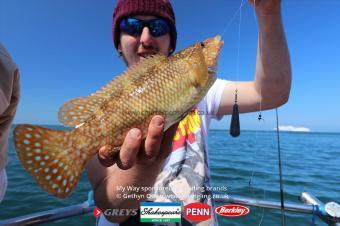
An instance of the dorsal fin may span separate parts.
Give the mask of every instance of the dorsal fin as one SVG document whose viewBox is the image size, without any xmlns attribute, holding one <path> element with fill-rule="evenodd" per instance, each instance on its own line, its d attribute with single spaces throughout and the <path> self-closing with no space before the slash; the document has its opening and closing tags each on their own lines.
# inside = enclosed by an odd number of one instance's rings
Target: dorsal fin
<svg viewBox="0 0 340 226">
<path fill-rule="evenodd" d="M 132 66 L 128 69 L 122 74 L 116 77 L 107 84 L 100 89 L 94 93 L 87 97 L 82 97 L 76 98 L 66 102 L 60 109 L 58 113 L 58 118 L 60 122 L 66 126 L 72 127 L 83 123 L 98 109 L 105 103 L 109 100 L 113 98 L 119 98 L 125 90 L 125 88 L 135 81 L 142 78 L 144 76 L 149 74 L 148 72 L 152 71 L 156 65 L 162 62 L 168 58 L 162 55 L 155 55 L 149 57 L 136 65 Z"/>
<path fill-rule="evenodd" d="M 76 98 L 66 102 L 60 109 L 58 113 L 58 118 L 60 122 L 66 126 L 68 126 L 72 127 L 80 124 L 86 121 L 101 104 L 105 102 L 103 98 L 97 99 L 91 96 L 87 97 L 82 97 Z"/>
</svg>

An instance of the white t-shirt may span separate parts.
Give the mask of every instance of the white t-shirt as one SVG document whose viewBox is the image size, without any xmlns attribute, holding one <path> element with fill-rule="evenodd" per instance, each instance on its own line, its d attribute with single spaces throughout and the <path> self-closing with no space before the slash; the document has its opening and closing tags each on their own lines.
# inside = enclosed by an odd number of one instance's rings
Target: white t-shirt
<svg viewBox="0 0 340 226">
<path fill-rule="evenodd" d="M 159 174 L 153 187 L 154 189 L 149 195 L 149 201 L 164 202 L 181 202 L 183 206 L 196 202 L 206 203 L 213 206 L 213 200 L 211 200 L 211 193 L 205 189 L 210 186 L 210 173 L 208 159 L 208 131 L 210 122 L 212 118 L 220 120 L 222 117 L 217 116 L 223 91 L 227 81 L 219 79 L 217 79 L 207 94 L 193 111 L 188 114 L 179 124 L 176 134 L 173 141 L 173 150 L 165 162 L 161 172 Z M 193 226 L 197 224 L 204 225 L 217 225 L 217 220 L 215 214 L 212 218 L 204 222 L 191 222 Z M 101 216 L 99 222 L 99 226 L 108 226 L 119 225 L 108 222 L 105 218 Z"/>
</svg>

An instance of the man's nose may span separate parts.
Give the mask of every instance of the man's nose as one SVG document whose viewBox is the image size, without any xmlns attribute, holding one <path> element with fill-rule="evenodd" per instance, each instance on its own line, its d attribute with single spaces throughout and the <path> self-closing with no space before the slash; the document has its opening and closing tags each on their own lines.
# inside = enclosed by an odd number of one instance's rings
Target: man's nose
<svg viewBox="0 0 340 226">
<path fill-rule="evenodd" d="M 151 45 L 153 40 L 153 36 L 152 36 L 148 27 L 144 27 L 142 31 L 142 33 L 140 37 L 140 42 L 147 46 Z"/>
</svg>

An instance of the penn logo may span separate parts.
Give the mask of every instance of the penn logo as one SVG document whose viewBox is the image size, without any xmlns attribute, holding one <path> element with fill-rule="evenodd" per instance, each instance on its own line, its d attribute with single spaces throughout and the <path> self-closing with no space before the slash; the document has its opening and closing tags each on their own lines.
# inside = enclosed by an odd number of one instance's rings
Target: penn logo
<svg viewBox="0 0 340 226">
<path fill-rule="evenodd" d="M 222 216 L 229 217 L 238 217 L 247 215 L 250 211 L 249 208 L 241 205 L 236 205 L 228 204 L 226 205 L 220 206 L 215 209 L 215 212 L 220 215 Z"/>
<path fill-rule="evenodd" d="M 211 206 L 207 205 L 209 204 L 202 203 L 196 202 L 198 203 L 192 203 L 185 206 L 184 207 L 184 212 L 185 218 L 191 221 L 203 221 L 207 220 L 211 218 Z"/>
</svg>

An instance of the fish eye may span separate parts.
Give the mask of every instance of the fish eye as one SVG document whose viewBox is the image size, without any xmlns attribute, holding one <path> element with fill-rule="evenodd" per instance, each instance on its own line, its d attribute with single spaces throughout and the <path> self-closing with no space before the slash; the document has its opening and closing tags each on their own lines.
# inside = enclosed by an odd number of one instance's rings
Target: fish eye
<svg viewBox="0 0 340 226">
<path fill-rule="evenodd" d="M 202 42 L 200 43 L 201 47 L 205 48 L 203 47 L 205 47 L 205 44 Z"/>
</svg>

